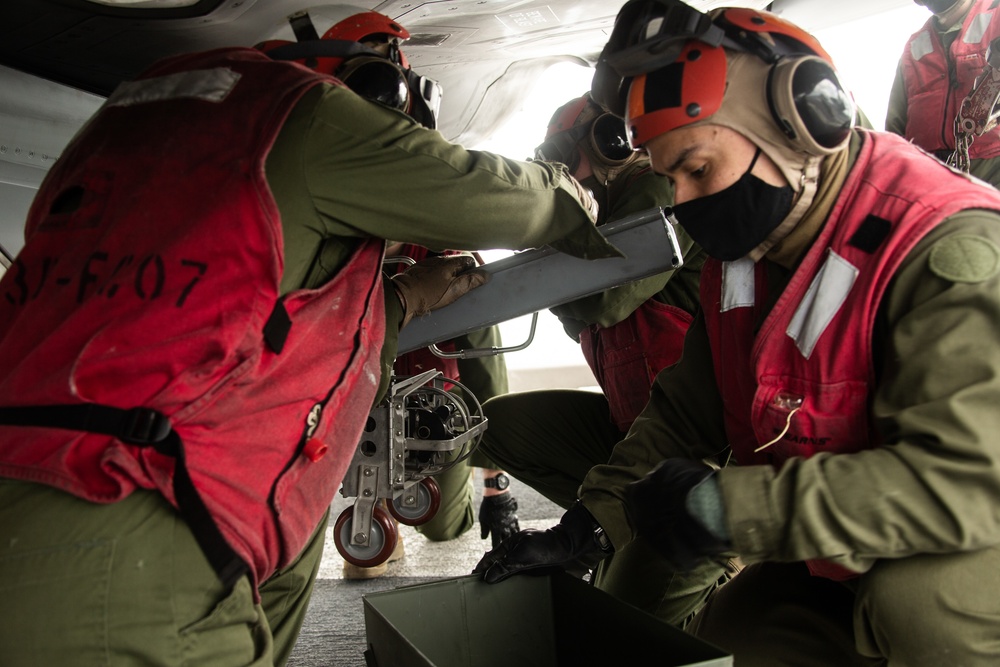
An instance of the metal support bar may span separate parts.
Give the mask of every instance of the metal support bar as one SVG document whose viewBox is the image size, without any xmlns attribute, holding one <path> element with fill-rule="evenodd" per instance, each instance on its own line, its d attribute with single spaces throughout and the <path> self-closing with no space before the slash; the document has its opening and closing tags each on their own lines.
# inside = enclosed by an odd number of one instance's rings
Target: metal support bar
<svg viewBox="0 0 1000 667">
<path fill-rule="evenodd" d="M 562 253 L 548 247 L 526 251 L 482 266 L 491 276 L 490 282 L 470 292 L 452 304 L 412 321 L 400 332 L 398 354 L 403 354 L 495 324 L 559 305 L 620 285 L 679 268 L 683 260 L 675 232 L 660 207 L 601 225 L 600 232 L 623 253 L 626 257 L 585 260 Z"/>
</svg>

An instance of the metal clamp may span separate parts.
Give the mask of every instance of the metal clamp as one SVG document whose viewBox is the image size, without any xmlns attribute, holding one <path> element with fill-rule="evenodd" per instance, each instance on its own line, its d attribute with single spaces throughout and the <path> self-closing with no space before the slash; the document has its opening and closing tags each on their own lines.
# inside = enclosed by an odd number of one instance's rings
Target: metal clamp
<svg viewBox="0 0 1000 667">
<path fill-rule="evenodd" d="M 946 164 L 966 173 L 970 171 L 971 163 L 969 151 L 974 139 L 997 127 L 1000 111 L 997 106 L 1000 101 L 1000 36 L 991 42 L 986 53 L 987 63 L 975 81 L 972 90 L 964 99 L 954 121 L 955 149 L 948 159 Z"/>
</svg>

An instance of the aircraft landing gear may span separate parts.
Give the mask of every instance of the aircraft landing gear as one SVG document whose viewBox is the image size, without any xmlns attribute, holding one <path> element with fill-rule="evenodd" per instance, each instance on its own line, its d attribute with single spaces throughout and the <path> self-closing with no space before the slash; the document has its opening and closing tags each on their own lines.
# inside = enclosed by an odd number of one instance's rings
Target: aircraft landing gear
<svg viewBox="0 0 1000 667">
<path fill-rule="evenodd" d="M 395 547 L 398 530 L 393 518 L 401 524 L 412 526 L 422 525 L 433 518 L 441 504 L 440 486 L 431 477 L 466 461 L 478 445 L 487 423 L 478 400 L 458 381 L 445 379 L 440 371 L 432 370 L 416 376 L 392 379 L 387 397 L 372 410 L 340 490 L 344 498 L 355 498 L 353 505 L 342 512 L 334 526 L 335 545 L 345 561 L 363 567 L 371 567 L 387 561 Z"/>
</svg>

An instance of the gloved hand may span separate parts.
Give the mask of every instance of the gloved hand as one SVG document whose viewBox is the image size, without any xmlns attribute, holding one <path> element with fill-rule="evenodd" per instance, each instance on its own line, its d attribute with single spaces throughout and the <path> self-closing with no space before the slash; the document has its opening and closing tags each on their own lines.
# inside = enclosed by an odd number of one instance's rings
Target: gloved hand
<svg viewBox="0 0 1000 667">
<path fill-rule="evenodd" d="M 642 479 L 626 486 L 626 499 L 629 515 L 639 533 L 678 571 L 690 571 L 700 560 L 722 554 L 731 548 L 728 532 L 725 526 L 725 512 L 714 469 L 702 463 L 685 459 L 666 459 Z"/>
<path fill-rule="evenodd" d="M 581 503 L 577 502 L 563 516 L 558 525 L 545 530 L 524 530 L 503 541 L 500 546 L 487 553 L 476 566 L 473 573 L 482 574 L 486 583 L 497 583 L 515 574 L 563 569 L 573 576 L 582 577 L 602 560 L 613 552 L 613 547 L 601 528 Z"/>
<path fill-rule="evenodd" d="M 478 518 L 481 528 L 481 539 L 485 539 L 492 535 L 492 547 L 496 548 L 504 540 L 519 532 L 519 522 L 516 513 L 518 506 L 516 500 L 508 490 L 507 492 L 498 495 L 484 496 L 479 511 Z"/>
<path fill-rule="evenodd" d="M 402 327 L 415 316 L 421 316 L 450 304 L 469 291 L 486 283 L 490 277 L 485 271 L 476 268 L 476 261 L 472 256 L 464 255 L 430 257 L 418 262 L 402 273 L 393 276 L 392 282 L 403 305 L 405 313 Z"/>
</svg>

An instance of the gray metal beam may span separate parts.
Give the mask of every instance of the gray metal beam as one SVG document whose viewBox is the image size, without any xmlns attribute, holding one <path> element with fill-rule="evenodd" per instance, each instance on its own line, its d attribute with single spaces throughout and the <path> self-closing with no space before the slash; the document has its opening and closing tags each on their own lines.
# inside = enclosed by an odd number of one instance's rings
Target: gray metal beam
<svg viewBox="0 0 1000 667">
<path fill-rule="evenodd" d="M 410 322 L 400 333 L 398 354 L 402 354 L 495 324 L 552 307 L 623 284 L 679 268 L 683 261 L 674 229 L 659 207 L 604 224 L 600 229 L 603 235 L 623 253 L 626 257 L 585 260 L 561 253 L 549 247 L 526 251 L 482 266 L 492 277 L 487 284 L 468 293 L 454 303 Z"/>
</svg>

